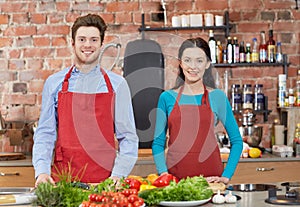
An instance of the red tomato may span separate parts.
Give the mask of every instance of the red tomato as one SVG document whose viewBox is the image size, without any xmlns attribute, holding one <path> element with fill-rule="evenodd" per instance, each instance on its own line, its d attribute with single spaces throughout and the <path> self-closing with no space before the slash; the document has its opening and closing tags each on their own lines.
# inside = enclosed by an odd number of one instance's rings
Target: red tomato
<svg viewBox="0 0 300 207">
<path fill-rule="evenodd" d="M 95 200 L 95 199 L 97 195 L 95 194 L 90 194 L 88 197 L 90 202 L 91 200 L 92 202 L 97 200 Z"/>
<path fill-rule="evenodd" d="M 101 202 L 106 203 L 110 202 L 109 201 L 109 198 L 107 197 L 103 197 L 101 201 Z"/>
<path fill-rule="evenodd" d="M 130 189 L 130 195 L 138 195 L 138 190 L 136 189 Z"/>
<path fill-rule="evenodd" d="M 90 203 L 89 201 L 84 201 L 81 203 L 81 207 L 89 207 Z"/>
<path fill-rule="evenodd" d="M 130 189 L 135 189 L 139 191 L 141 183 L 140 181 L 133 178 L 126 178 L 124 181 L 128 184 Z"/>
<path fill-rule="evenodd" d="M 134 207 L 141 207 L 142 205 L 142 203 L 141 205 L 139 201 L 135 201 L 133 204 Z"/>
<path fill-rule="evenodd" d="M 130 189 L 124 189 L 122 192 L 122 194 L 126 196 L 127 198 L 131 193 Z"/>
<path fill-rule="evenodd" d="M 128 207 L 134 207 L 132 203 L 128 203 L 127 206 Z"/>
<path fill-rule="evenodd" d="M 136 201 L 138 201 L 138 196 L 133 194 L 128 197 L 128 202 L 132 203 L 132 204 Z"/>
</svg>

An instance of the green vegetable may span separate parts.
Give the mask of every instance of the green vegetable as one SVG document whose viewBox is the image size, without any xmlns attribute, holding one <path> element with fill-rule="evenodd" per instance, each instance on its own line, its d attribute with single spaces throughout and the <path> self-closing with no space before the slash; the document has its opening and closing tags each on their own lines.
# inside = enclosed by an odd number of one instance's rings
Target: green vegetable
<svg viewBox="0 0 300 207">
<path fill-rule="evenodd" d="M 193 177 L 188 177 L 185 179 L 181 179 L 176 185 L 176 182 L 171 182 L 170 185 L 162 188 L 157 188 L 143 191 L 139 193 L 139 196 L 144 199 L 145 203 L 150 206 L 159 204 L 159 202 L 164 201 L 189 201 L 202 200 L 210 198 L 213 194 L 212 190 L 208 188 L 209 184 L 203 176 L 195 176 Z"/>
</svg>

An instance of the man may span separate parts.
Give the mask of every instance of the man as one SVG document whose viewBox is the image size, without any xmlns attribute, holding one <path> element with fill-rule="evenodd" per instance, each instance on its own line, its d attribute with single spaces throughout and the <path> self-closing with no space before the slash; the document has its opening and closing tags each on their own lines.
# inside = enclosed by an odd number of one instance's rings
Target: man
<svg viewBox="0 0 300 207">
<path fill-rule="evenodd" d="M 138 138 L 136 134 L 130 91 L 124 78 L 110 71 L 106 71 L 99 66 L 98 60 L 106 28 L 106 24 L 100 16 L 93 14 L 88 15 L 77 18 L 72 28 L 72 45 L 74 52 L 74 61 L 72 66 L 50 76 L 45 83 L 42 96 L 42 107 L 38 127 L 34 135 L 33 158 L 33 164 L 35 171 L 36 181 L 35 185 L 49 181 L 53 184 L 64 176 L 71 175 L 73 179 L 91 183 L 97 183 L 109 177 L 117 180 L 122 177 L 126 177 L 131 171 L 137 159 L 138 153 Z M 118 141 L 118 150 L 115 146 L 115 137 Z M 54 154 L 54 160 L 51 173 L 51 161 Z"/>
</svg>

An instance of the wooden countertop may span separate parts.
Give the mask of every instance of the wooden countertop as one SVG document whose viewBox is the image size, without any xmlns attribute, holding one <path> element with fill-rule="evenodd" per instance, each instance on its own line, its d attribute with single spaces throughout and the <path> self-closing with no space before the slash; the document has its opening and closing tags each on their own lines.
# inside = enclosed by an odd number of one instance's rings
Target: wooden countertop
<svg viewBox="0 0 300 207">
<path fill-rule="evenodd" d="M 281 162 L 296 161 L 300 161 L 300 158 L 292 157 L 286 157 L 282 158 L 269 153 L 264 153 L 261 158 L 241 158 L 239 162 Z M 152 154 L 151 149 L 140 149 L 139 152 L 139 156 L 138 160 L 136 164 L 139 165 L 150 165 L 154 164 L 153 158 Z M 26 156 L 26 159 L 18 160 L 4 161 L 0 161 L 0 168 L 1 166 L 14 167 L 20 167 L 25 166 L 23 167 L 28 167 L 32 166 L 31 156 Z M 227 163 L 227 159 L 222 159 L 223 163 Z"/>
</svg>

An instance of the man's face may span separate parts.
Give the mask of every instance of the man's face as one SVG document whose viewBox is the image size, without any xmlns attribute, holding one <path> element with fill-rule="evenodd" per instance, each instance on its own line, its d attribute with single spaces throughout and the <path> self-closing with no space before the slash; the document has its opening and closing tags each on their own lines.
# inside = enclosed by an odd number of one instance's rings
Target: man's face
<svg viewBox="0 0 300 207">
<path fill-rule="evenodd" d="M 95 27 L 90 27 L 82 26 L 77 30 L 75 38 L 75 42 L 73 42 L 73 46 L 75 54 L 75 63 L 77 66 L 90 65 L 96 65 L 98 62 L 99 55 L 101 51 L 101 41 L 100 34 L 99 30 Z"/>
</svg>

